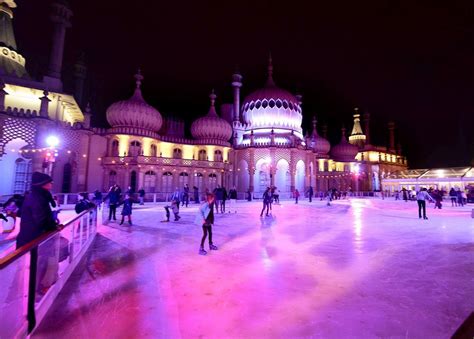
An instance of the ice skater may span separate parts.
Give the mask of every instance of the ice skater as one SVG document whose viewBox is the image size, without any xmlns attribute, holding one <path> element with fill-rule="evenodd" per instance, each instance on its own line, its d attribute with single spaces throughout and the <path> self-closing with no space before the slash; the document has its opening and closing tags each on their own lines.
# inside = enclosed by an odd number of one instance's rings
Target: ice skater
<svg viewBox="0 0 474 339">
<path fill-rule="evenodd" d="M 430 200 L 430 201 L 434 202 L 434 200 L 428 193 L 426 189 L 427 188 L 421 188 L 421 190 L 416 194 L 417 204 L 418 204 L 419 218 L 420 220 L 422 217 L 422 211 L 423 213 L 423 219 L 427 220 L 428 219 L 426 215 L 426 200 Z"/>
<path fill-rule="evenodd" d="M 124 222 L 125 216 L 127 216 L 129 225 L 131 226 L 132 224 L 131 213 L 132 215 L 132 206 L 134 202 L 130 195 L 128 194 L 126 194 L 125 198 L 122 203 L 121 203 L 118 205 L 123 204 L 123 206 L 121 214 L 122 216 L 120 224 L 121 226 Z"/>
<path fill-rule="evenodd" d="M 261 218 L 263 215 L 263 213 L 266 207 L 266 216 L 270 215 L 269 214 L 270 205 L 272 198 L 269 187 L 267 187 L 267 188 L 263 194 L 262 196 L 263 206 L 260 216 Z"/>
<path fill-rule="evenodd" d="M 228 211 L 230 214 L 232 210 L 235 213 L 237 213 L 236 204 L 237 196 L 237 192 L 235 184 L 232 189 L 229 190 L 229 197 L 230 205 Z"/>
<path fill-rule="evenodd" d="M 182 217 L 179 216 L 179 210 L 178 208 L 179 202 L 175 200 L 174 199 L 171 203 L 171 205 L 168 205 L 164 207 L 166 212 L 166 220 L 162 221 L 165 222 L 169 222 L 170 220 L 170 210 L 173 212 L 174 216 L 174 221 L 180 221 L 178 220 Z"/>
<path fill-rule="evenodd" d="M 206 201 L 199 207 L 197 215 L 196 214 L 195 224 L 202 225 L 203 234 L 200 245 L 199 254 L 201 255 L 205 255 L 208 253 L 204 249 L 204 242 L 209 234 L 209 250 L 218 250 L 218 247 L 213 244 L 212 237 L 212 226 L 214 223 L 214 205 L 215 197 L 213 193 L 206 193 Z"/>
<path fill-rule="evenodd" d="M 295 189 L 294 193 L 295 203 L 296 204 L 298 204 L 298 201 L 300 194 L 298 190 L 299 189 Z"/>
</svg>

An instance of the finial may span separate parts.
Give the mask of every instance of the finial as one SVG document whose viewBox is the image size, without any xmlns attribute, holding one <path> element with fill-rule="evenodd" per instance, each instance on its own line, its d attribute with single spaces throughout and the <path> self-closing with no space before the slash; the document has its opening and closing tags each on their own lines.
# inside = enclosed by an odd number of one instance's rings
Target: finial
<svg viewBox="0 0 474 339">
<path fill-rule="evenodd" d="M 268 73 L 267 86 L 274 86 L 273 73 L 273 64 L 272 59 L 271 52 L 269 52 L 268 66 L 267 71 L 268 69 Z"/>
<path fill-rule="evenodd" d="M 344 125 L 343 124 L 341 129 L 342 135 L 342 136 L 345 140 L 346 130 L 346 129 Z"/>
<path fill-rule="evenodd" d="M 87 102 L 86 108 L 85 109 L 85 113 L 87 114 L 91 114 L 91 111 L 90 102 Z"/>
<path fill-rule="evenodd" d="M 137 72 L 134 77 L 135 77 L 136 81 L 136 88 L 139 89 L 140 89 L 142 80 L 145 78 L 142 76 L 140 68 L 138 68 Z"/>
<path fill-rule="evenodd" d="M 215 100 L 217 96 L 215 93 L 214 89 L 212 89 L 211 94 L 210 93 L 209 97 L 211 100 L 211 106 L 214 107 L 215 105 Z"/>
</svg>

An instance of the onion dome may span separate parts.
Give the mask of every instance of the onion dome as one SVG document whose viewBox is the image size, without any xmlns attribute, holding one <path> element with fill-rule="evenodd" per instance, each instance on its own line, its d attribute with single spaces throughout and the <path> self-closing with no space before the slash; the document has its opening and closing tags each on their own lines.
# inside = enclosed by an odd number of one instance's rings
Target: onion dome
<svg viewBox="0 0 474 339">
<path fill-rule="evenodd" d="M 342 127 L 342 135 L 340 143 L 333 147 L 331 151 L 331 157 L 336 161 L 347 162 L 354 161 L 355 158 L 358 152 L 358 147 L 349 143 L 348 142 L 345 135 L 346 129 Z"/>
<path fill-rule="evenodd" d="M 331 147 L 329 141 L 322 137 L 317 133 L 316 125 L 317 121 L 315 117 L 314 116 L 312 121 L 313 127 L 313 129 L 312 134 L 310 138 L 310 142 L 309 146 L 313 149 L 315 153 L 324 155 L 328 154 Z"/>
<path fill-rule="evenodd" d="M 159 131 L 162 125 L 163 121 L 162 117 L 158 110 L 146 103 L 146 102 L 143 98 L 141 91 L 141 81 L 144 79 L 139 70 L 135 76 L 136 82 L 136 88 L 134 94 L 130 99 L 116 102 L 109 106 L 106 112 L 107 120 L 112 127 L 132 127 L 155 132 Z"/>
<path fill-rule="evenodd" d="M 199 139 L 218 139 L 224 141 L 228 141 L 232 136 L 232 128 L 230 124 L 225 120 L 219 117 L 216 111 L 215 106 L 215 102 L 216 96 L 213 90 L 209 97 L 211 101 L 211 106 L 207 115 L 203 117 L 199 118 L 192 123 L 191 129 L 191 133 L 194 138 Z"/>
<path fill-rule="evenodd" d="M 302 133 L 301 122 L 302 124 L 302 115 L 301 102 L 294 95 L 287 91 L 276 86 L 273 79 L 273 68 L 271 56 L 270 55 L 268 69 L 268 78 L 265 87 L 255 91 L 245 98 L 242 105 L 242 115 L 245 123 L 250 125 L 252 129 L 264 128 L 268 128 L 292 130 Z"/>
</svg>

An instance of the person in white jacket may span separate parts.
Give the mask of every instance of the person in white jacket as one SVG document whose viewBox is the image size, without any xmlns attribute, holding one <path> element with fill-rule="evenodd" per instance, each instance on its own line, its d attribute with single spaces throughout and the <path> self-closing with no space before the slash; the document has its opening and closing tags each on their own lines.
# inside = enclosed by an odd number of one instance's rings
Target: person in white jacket
<svg viewBox="0 0 474 339">
<path fill-rule="evenodd" d="M 202 255 L 206 255 L 207 251 L 204 250 L 204 243 L 209 233 L 209 250 L 218 250 L 218 247 L 213 244 L 212 237 L 212 226 L 214 222 L 214 203 L 215 197 L 213 193 L 206 193 L 206 201 L 199 207 L 197 215 L 196 214 L 195 224 L 202 225 L 203 233 L 200 245 L 199 254 Z"/>
<path fill-rule="evenodd" d="M 421 188 L 421 190 L 416 194 L 417 204 L 418 202 L 419 219 L 421 219 L 422 217 L 422 212 L 423 210 L 423 219 L 428 219 L 426 215 L 426 200 L 430 200 L 430 201 L 434 202 L 434 200 L 428 193 L 426 189 L 427 188 Z"/>
</svg>

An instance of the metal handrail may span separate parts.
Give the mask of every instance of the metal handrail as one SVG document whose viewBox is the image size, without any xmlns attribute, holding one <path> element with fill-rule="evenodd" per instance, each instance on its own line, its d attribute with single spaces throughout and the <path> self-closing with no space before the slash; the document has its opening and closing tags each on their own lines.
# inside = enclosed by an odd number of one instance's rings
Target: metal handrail
<svg viewBox="0 0 474 339">
<path fill-rule="evenodd" d="M 72 219 L 68 220 L 65 224 L 59 224 L 55 230 L 49 231 L 44 233 L 37 238 L 24 245 L 0 259 L 0 269 L 3 269 L 21 257 L 29 252 L 34 248 L 53 237 L 55 235 L 60 232 L 74 222 L 79 219 L 84 215 L 90 212 L 97 207 L 93 207 L 80 213 Z"/>
</svg>

